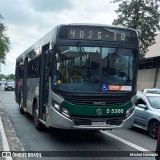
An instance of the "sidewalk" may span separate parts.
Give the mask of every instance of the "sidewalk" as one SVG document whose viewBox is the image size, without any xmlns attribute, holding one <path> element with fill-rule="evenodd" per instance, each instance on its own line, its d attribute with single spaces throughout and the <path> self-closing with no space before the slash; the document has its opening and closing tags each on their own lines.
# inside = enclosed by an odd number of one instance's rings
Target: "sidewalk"
<svg viewBox="0 0 160 160">
<path fill-rule="evenodd" d="M 0 156 L 1 157 L 3 157 L 2 159 L 12 160 L 12 157 L 9 157 L 5 158 L 2 156 L 4 156 L 3 150 L 4 151 L 5 151 L 9 152 L 10 150 L 9 146 L 5 132 L 4 127 L 2 123 L 1 116 L 0 117 L 0 151 L 2 151 L 1 155 Z"/>
<path fill-rule="evenodd" d="M 24 151 L 24 149 L 14 129 L 11 122 L 10 121 L 8 117 L 6 112 L 5 112 L 3 104 L 2 104 L 0 100 L 0 151 L 3 151 L 1 152 L 0 153 L 0 159 L 5 160 L 15 160 L 20 158 L 15 158 L 9 157 L 5 158 L 1 158 L 2 156 L 2 152 L 19 151 Z"/>
</svg>

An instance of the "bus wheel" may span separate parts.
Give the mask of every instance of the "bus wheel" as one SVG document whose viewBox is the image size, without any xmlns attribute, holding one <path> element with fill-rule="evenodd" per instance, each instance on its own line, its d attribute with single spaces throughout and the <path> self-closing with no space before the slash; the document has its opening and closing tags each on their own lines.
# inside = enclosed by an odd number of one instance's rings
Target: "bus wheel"
<svg viewBox="0 0 160 160">
<path fill-rule="evenodd" d="M 34 109 L 33 117 L 34 119 L 34 124 L 37 130 L 39 130 L 39 131 L 44 129 L 44 127 L 42 123 L 40 123 L 39 118 L 39 110 L 38 103 L 36 103 Z"/>
<path fill-rule="evenodd" d="M 156 139 L 158 134 L 158 132 L 159 122 L 156 120 L 154 120 L 150 122 L 148 128 L 148 133 L 150 137 Z"/>
<path fill-rule="evenodd" d="M 24 114 L 25 113 L 23 109 L 23 98 L 21 98 L 20 101 L 19 106 L 19 110 L 21 114 Z"/>
</svg>

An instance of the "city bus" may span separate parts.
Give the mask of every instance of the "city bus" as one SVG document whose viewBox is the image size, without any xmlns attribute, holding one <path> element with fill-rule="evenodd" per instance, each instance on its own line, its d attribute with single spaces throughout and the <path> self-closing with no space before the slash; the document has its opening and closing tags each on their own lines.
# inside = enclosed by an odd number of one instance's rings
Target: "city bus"
<svg viewBox="0 0 160 160">
<path fill-rule="evenodd" d="M 15 81 L 15 99 L 19 106 L 19 110 L 22 114 L 27 112 L 33 116 L 35 126 L 38 130 L 42 130 L 44 126 L 48 128 L 52 127 L 62 129 L 103 130 L 122 128 L 128 128 L 132 127 L 135 107 L 134 103 L 137 89 L 137 79 L 138 63 L 139 49 L 137 32 L 135 30 L 121 27 L 96 24 L 76 24 L 64 24 L 58 25 L 18 56 L 16 60 Z"/>
</svg>

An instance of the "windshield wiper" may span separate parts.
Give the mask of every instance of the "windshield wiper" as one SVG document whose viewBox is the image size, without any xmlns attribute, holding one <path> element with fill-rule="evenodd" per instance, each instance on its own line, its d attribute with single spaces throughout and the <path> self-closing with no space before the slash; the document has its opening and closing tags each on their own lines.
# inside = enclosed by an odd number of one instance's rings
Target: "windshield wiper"
<svg viewBox="0 0 160 160">
<path fill-rule="evenodd" d="M 117 55 L 119 54 L 122 48 L 122 45 L 119 45 L 119 48 L 118 46 L 114 54 Z"/>
<path fill-rule="evenodd" d="M 108 52 L 107 65 L 107 73 L 109 73 L 110 65 L 111 64 L 112 66 L 112 62 L 116 60 L 114 59 L 116 59 L 118 54 L 120 53 L 122 46 L 123 45 L 119 45 L 119 47 L 117 47 L 114 53 L 110 54 Z M 111 57 L 111 58 L 108 57 L 112 56 Z"/>
<path fill-rule="evenodd" d="M 119 47 L 117 47 L 115 52 L 111 54 L 115 56 L 111 57 L 110 61 L 108 62 L 110 63 L 116 58 L 115 55 L 118 55 L 120 53 L 122 46 L 123 45 L 119 45 Z"/>
</svg>

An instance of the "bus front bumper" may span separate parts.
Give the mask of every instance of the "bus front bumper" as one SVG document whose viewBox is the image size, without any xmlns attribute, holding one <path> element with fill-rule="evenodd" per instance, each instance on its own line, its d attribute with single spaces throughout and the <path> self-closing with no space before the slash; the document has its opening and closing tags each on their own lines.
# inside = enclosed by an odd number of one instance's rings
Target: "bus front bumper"
<svg viewBox="0 0 160 160">
<path fill-rule="evenodd" d="M 110 124 L 102 125 L 76 125 L 74 121 L 75 120 L 72 120 L 66 117 L 53 108 L 50 109 L 50 111 L 49 122 L 50 123 L 46 126 L 51 127 L 63 129 L 81 129 L 86 130 L 84 129 L 89 130 L 109 130 L 121 128 L 131 128 L 133 126 L 134 116 L 134 110 L 133 113 L 131 115 L 126 118 L 127 119 L 122 120 L 122 123 L 118 125 L 108 125 Z M 98 119 L 98 121 L 101 121 L 101 119 Z"/>
</svg>

